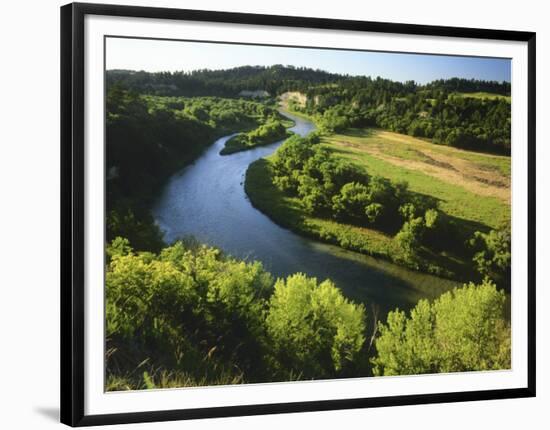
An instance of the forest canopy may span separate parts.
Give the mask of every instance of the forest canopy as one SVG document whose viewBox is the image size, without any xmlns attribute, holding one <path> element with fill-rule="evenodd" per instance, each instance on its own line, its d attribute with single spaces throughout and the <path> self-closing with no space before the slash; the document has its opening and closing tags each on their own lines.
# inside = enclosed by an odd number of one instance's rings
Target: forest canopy
<svg viewBox="0 0 550 430">
<path fill-rule="evenodd" d="M 190 72 L 166 72 L 152 73 L 141 71 L 113 70 L 107 72 L 107 84 L 122 83 L 130 89 L 144 94 L 192 96 L 208 96 L 239 97 L 242 91 L 265 91 L 272 99 L 288 92 L 297 92 L 306 97 L 306 104 L 290 104 L 291 108 L 314 116 L 322 128 L 330 132 L 340 131 L 348 127 L 375 126 L 397 132 L 430 139 L 436 143 L 475 150 L 509 154 L 511 137 L 510 83 L 456 78 L 434 81 L 421 86 L 413 81 L 399 82 L 386 79 L 361 76 L 342 75 L 300 67 L 275 65 L 270 67 L 256 66 L 246 66 L 225 70 L 198 70 Z M 463 97 L 469 93 L 489 93 L 500 97 Z"/>
</svg>

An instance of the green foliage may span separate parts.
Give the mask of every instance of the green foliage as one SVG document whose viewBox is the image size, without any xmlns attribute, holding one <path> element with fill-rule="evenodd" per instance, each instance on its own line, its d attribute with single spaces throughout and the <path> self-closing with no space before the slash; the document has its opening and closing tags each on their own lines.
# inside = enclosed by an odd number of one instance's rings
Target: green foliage
<svg viewBox="0 0 550 430">
<path fill-rule="evenodd" d="M 136 216 L 131 208 L 126 208 L 121 204 L 117 209 L 113 209 L 107 214 L 106 223 L 107 241 L 109 242 L 119 237 L 126 237 L 131 238 L 135 248 L 141 250 L 159 251 L 164 244 L 162 238 L 162 234 L 160 230 L 149 213 L 143 211 L 140 216 Z"/>
<path fill-rule="evenodd" d="M 511 365 L 511 337 L 510 326 L 504 317 L 505 294 L 492 283 L 486 280 L 481 285 L 469 284 L 444 294 L 432 303 L 425 300 L 420 301 L 407 318 L 404 312 L 398 310 L 388 313 L 387 323 L 379 325 L 380 334 L 376 342 L 377 356 L 372 359 L 373 371 L 376 376 L 483 370 L 508 369 Z"/>
<path fill-rule="evenodd" d="M 435 274 L 453 279 L 458 277 L 457 272 L 460 268 L 450 259 L 443 260 L 426 250 L 415 254 L 413 259 L 406 259 L 402 248 L 392 235 L 378 229 L 378 225 L 384 225 L 379 218 L 385 218 L 385 212 L 379 215 L 382 210 L 377 203 L 372 203 L 364 208 L 364 220 L 368 228 L 355 224 L 353 220 L 346 222 L 334 217 L 324 206 L 326 200 L 320 192 L 323 189 L 318 180 L 311 180 L 317 192 L 308 192 L 305 196 L 281 190 L 281 182 L 277 182 L 274 173 L 275 156 L 268 159 L 260 159 L 250 165 L 246 172 L 245 190 L 252 204 L 280 225 L 302 235 L 326 242 L 361 253 L 383 258 L 413 269 Z M 427 229 L 423 237 L 422 247 L 433 232 L 436 237 L 448 223 L 444 221 L 441 230 Z M 308 177 L 303 175 L 299 176 L 303 187 Z M 408 219 L 396 211 L 400 220 Z M 417 211 L 416 206 L 411 203 L 412 208 Z M 451 236 L 450 243 L 457 238 Z M 338 209 L 331 204 L 330 208 Z"/>
<path fill-rule="evenodd" d="M 284 280 L 279 279 L 276 283 L 274 293 L 270 300 L 269 312 L 266 321 L 267 331 L 277 358 L 283 370 L 289 374 L 298 373 L 305 379 L 316 377 L 333 377 L 343 373 L 353 364 L 364 343 L 365 321 L 365 313 L 363 305 L 356 305 L 348 301 L 336 287 L 328 280 L 318 284 L 316 278 L 309 278 L 302 274 L 295 274 Z"/>
<path fill-rule="evenodd" d="M 417 85 L 411 81 L 402 83 L 379 78 L 337 75 L 317 70 L 277 65 L 271 67 L 247 66 L 226 70 L 200 70 L 189 73 L 156 73 L 121 71 L 108 71 L 107 84 L 121 83 L 141 93 L 164 95 L 209 96 L 237 97 L 240 91 L 254 89 L 267 91 L 272 97 L 291 91 L 302 92 L 307 100 L 304 108 L 292 102 L 289 107 L 314 116 L 321 130 L 330 133 L 338 132 L 351 127 L 376 126 L 401 133 L 432 139 L 436 143 L 481 151 L 509 154 L 511 142 L 511 106 L 508 98 L 511 91 L 510 83 L 460 79 L 437 80 L 422 86 Z"/>
<path fill-rule="evenodd" d="M 118 238 L 107 248 L 110 259 L 106 273 L 106 327 L 107 349 L 114 352 L 108 356 L 108 373 L 122 376 L 143 361 L 152 358 L 156 367 L 184 372 L 199 378 L 206 374 L 215 380 L 233 369 L 241 369 L 232 376 L 239 376 L 243 371 L 251 379 L 263 376 L 269 367 L 263 364 L 266 351 L 264 325 L 267 300 L 272 290 L 273 280 L 258 262 L 248 263 L 224 257 L 218 250 L 201 246 L 190 248 L 179 242 L 162 250 L 159 255 L 146 252 L 134 253 L 125 239 Z"/>
<path fill-rule="evenodd" d="M 428 209 L 425 213 L 424 217 L 425 221 L 425 226 L 430 229 L 435 229 L 437 226 L 441 219 L 441 218 L 438 211 L 434 209 Z"/>
<path fill-rule="evenodd" d="M 106 338 L 107 390 L 145 389 L 354 376 L 366 374 L 364 345 L 366 333 L 364 305 L 350 302 L 329 279 L 319 283 L 303 274 L 295 274 L 275 282 L 258 262 L 244 262 L 223 255 L 219 250 L 194 243 L 178 242 L 157 254 L 133 251 L 127 239 L 117 238 L 107 247 L 108 260 L 106 275 Z M 379 324 L 379 337 L 375 340 L 377 355 L 372 360 L 374 375 L 412 374 L 510 368 L 510 328 L 503 316 L 506 295 L 488 280 L 478 286 L 471 284 L 443 295 L 432 304 L 422 299 L 408 317 L 399 310 L 389 313 L 386 324 Z"/>
<path fill-rule="evenodd" d="M 351 163 L 335 157 L 324 147 L 294 135 L 279 147 L 273 159 L 273 183 L 282 191 L 300 198 L 307 213 L 334 218 L 341 221 L 363 226 L 369 225 L 387 232 L 395 231 L 402 224 L 402 215 L 399 208 L 408 202 L 414 202 L 425 210 L 434 204 L 428 199 L 408 193 L 406 182 L 392 182 L 378 175 L 371 177 Z"/>
<path fill-rule="evenodd" d="M 294 136 L 279 147 L 273 158 L 272 181 L 282 192 L 299 197 L 303 208 L 307 214 L 334 219 L 359 226 L 367 226 L 381 230 L 387 233 L 392 233 L 399 229 L 403 222 L 417 216 L 422 217 L 426 211 L 430 211 L 427 215 L 431 223 L 435 223 L 436 212 L 434 208 L 436 204 L 433 199 L 408 192 L 407 182 L 393 182 L 379 175 L 370 176 L 350 162 L 337 158 L 326 147 L 318 145 L 297 136 Z M 421 239 L 415 241 L 411 231 L 402 235 L 403 243 L 408 243 L 404 248 L 419 246 Z M 410 230 L 411 226 L 407 225 L 403 229 Z"/>
<path fill-rule="evenodd" d="M 474 251 L 473 261 L 480 275 L 488 277 L 505 287 L 509 287 L 511 280 L 511 230 L 509 224 L 504 224 L 501 228 L 492 230 L 489 233 L 475 232 L 469 243 Z"/>
<path fill-rule="evenodd" d="M 288 91 L 294 91 L 309 87 L 317 84 L 321 85 L 341 79 L 341 76 L 327 72 L 300 67 L 277 65 L 271 66 L 243 66 L 225 70 L 196 70 L 189 72 L 164 72 L 152 73 L 141 71 L 113 70 L 107 71 L 107 84 L 122 82 L 130 88 L 137 91 L 152 94 L 182 96 L 212 96 L 237 97 L 242 90 L 265 90 L 272 96 Z"/>
<path fill-rule="evenodd" d="M 258 146 L 270 144 L 282 139 L 283 139 L 289 135 L 281 118 L 271 117 L 264 123 L 257 128 L 247 133 L 241 133 L 228 140 L 219 154 L 224 155 L 253 148 Z"/>
<path fill-rule="evenodd" d="M 351 182 L 346 184 L 341 188 L 339 193 L 332 198 L 332 208 L 336 217 L 341 219 L 346 218 L 354 219 L 358 221 L 363 219 L 366 211 L 366 207 L 370 204 L 369 193 L 369 188 L 365 185 L 355 182 Z"/>
<path fill-rule="evenodd" d="M 276 282 L 259 262 L 244 262 L 224 256 L 219 250 L 201 245 L 178 242 L 157 254 L 133 251 L 127 239 L 117 238 L 107 248 L 106 292 L 107 386 L 116 389 L 180 386 L 328 377 L 357 371 L 359 353 L 364 341 L 365 324 L 364 308 L 349 302 L 329 280 L 318 285 L 316 280 L 298 274 Z"/>
<path fill-rule="evenodd" d="M 435 143 L 473 150 L 509 154 L 511 138 L 510 105 L 506 95 L 500 97 L 498 94 L 509 94 L 510 88 L 508 83 L 498 83 L 463 80 L 459 83 L 452 80 L 435 82 L 424 86 L 416 86 L 412 81 L 403 84 L 378 78 L 374 80 L 362 76 L 341 81 L 336 87 L 317 87 L 304 90 L 307 96 L 306 107 L 298 109 L 314 117 L 321 130 L 328 133 L 337 133 L 349 128 L 375 126 L 412 136 L 431 139 Z M 468 98 L 466 93 L 456 97 L 455 88 L 473 88 L 499 92 L 496 96 L 481 97 L 473 96 Z"/>
<path fill-rule="evenodd" d="M 401 229 L 395 237 L 396 242 L 399 244 L 405 256 L 408 261 L 413 261 L 416 254 L 421 245 L 425 228 L 424 218 L 418 217 L 405 222 Z"/>
</svg>

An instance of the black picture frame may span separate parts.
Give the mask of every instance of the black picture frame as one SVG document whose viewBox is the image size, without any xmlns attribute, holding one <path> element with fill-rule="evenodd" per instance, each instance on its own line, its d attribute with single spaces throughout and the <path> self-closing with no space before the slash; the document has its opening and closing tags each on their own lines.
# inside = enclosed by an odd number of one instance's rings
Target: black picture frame
<svg viewBox="0 0 550 430">
<path fill-rule="evenodd" d="M 193 10 L 78 3 L 61 6 L 61 266 L 61 422 L 71 426 L 81 426 L 269 414 L 407 405 L 527 397 L 535 396 L 535 216 L 535 181 L 536 33 L 526 32 L 372 22 Z M 528 384 L 526 388 L 441 393 L 384 397 L 237 406 L 97 415 L 85 415 L 84 364 L 84 191 L 84 19 L 85 15 L 98 15 L 207 22 L 347 30 L 352 31 L 483 39 L 526 42 L 528 46 L 528 193 L 525 197 L 528 203 Z"/>
</svg>

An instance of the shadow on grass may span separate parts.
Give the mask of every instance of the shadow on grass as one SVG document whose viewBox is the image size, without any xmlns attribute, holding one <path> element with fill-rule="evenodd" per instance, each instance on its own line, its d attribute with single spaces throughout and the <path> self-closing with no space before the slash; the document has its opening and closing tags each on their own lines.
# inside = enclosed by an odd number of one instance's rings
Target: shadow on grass
<svg viewBox="0 0 550 430">
<path fill-rule="evenodd" d="M 366 138 L 374 136 L 374 135 L 378 130 L 374 128 L 351 128 L 338 133 L 339 134 L 344 136 L 357 137 Z"/>
</svg>

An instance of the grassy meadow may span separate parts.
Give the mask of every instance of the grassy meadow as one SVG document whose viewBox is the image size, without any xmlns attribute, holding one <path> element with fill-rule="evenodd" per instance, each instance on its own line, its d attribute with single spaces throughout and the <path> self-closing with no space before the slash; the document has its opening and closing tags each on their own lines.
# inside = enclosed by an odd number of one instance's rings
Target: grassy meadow
<svg viewBox="0 0 550 430">
<path fill-rule="evenodd" d="M 349 160 L 373 174 L 379 175 L 396 181 L 403 180 L 407 181 L 412 191 L 432 196 L 439 201 L 441 209 L 448 215 L 483 226 L 495 228 L 510 218 L 510 157 L 486 154 L 438 145 L 414 137 L 376 129 L 352 129 L 343 134 L 339 134 L 323 137 L 321 143 L 340 156 Z"/>
</svg>

